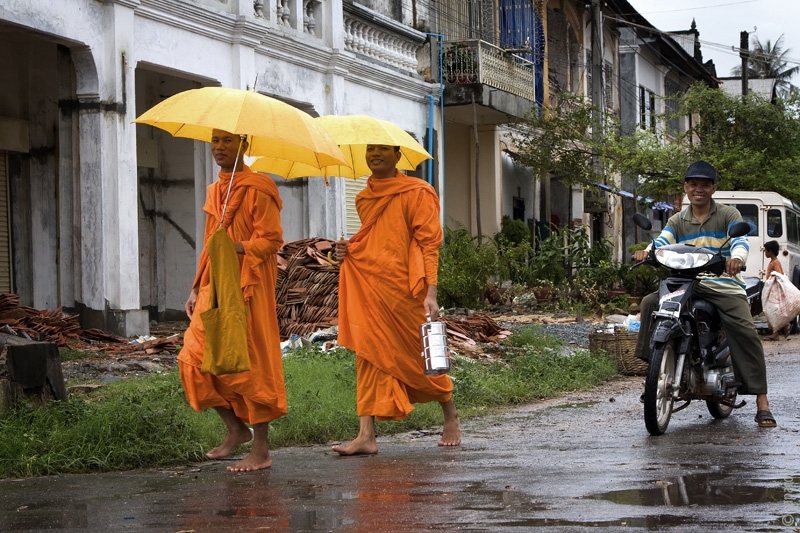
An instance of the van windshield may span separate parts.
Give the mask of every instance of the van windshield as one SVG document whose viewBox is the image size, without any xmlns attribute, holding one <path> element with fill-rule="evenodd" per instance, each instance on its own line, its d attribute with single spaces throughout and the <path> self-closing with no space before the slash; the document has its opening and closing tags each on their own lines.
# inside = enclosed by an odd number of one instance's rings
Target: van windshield
<svg viewBox="0 0 800 533">
<path fill-rule="evenodd" d="M 734 207 L 741 213 L 743 221 L 748 223 L 752 229 L 748 234 L 748 236 L 756 236 L 760 235 L 758 221 L 758 206 L 755 204 L 729 204 Z"/>
</svg>

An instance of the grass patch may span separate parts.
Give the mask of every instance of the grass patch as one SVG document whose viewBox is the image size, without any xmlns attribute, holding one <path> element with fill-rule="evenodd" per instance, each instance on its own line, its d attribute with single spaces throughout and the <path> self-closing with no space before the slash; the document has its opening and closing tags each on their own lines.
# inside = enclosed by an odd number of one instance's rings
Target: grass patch
<svg viewBox="0 0 800 533">
<path fill-rule="evenodd" d="M 101 352 L 80 350 L 69 348 L 60 348 L 59 351 L 61 361 L 63 362 L 93 358 L 100 358 L 106 355 Z"/>
<path fill-rule="evenodd" d="M 212 409 L 198 414 L 186 402 L 177 369 L 163 374 L 117 381 L 85 397 L 73 395 L 69 402 L 54 402 L 42 409 L 24 405 L 0 414 L 0 477 L 19 477 L 69 473 L 96 472 L 171 465 L 204 460 L 206 451 L 219 444 L 224 434 L 224 426 Z M 503 407 L 552 396 L 563 391 L 589 388 L 616 375 L 616 367 L 610 359 L 584 351 L 562 356 L 556 349 L 562 343 L 528 328 L 506 340 L 512 344 L 490 365 L 459 357 L 453 362 L 454 400 L 462 420 L 495 412 Z M 351 440 L 357 434 L 359 422 L 355 406 L 355 355 L 343 349 L 325 353 L 313 350 L 301 350 L 283 359 L 289 414 L 269 425 L 271 448 Z M 433 403 L 418 406 L 405 421 L 378 422 L 378 434 L 384 435 L 442 425 L 440 406 Z"/>
<path fill-rule="evenodd" d="M 217 437 L 217 431 L 209 431 L 212 413 L 196 414 L 186 403 L 177 372 L 140 379 L 121 380 L 97 391 L 90 397 L 73 396 L 68 402 L 53 402 L 43 409 L 22 405 L 0 416 L 0 477 L 11 477 L 118 470 L 166 465 L 203 459 L 207 444 Z"/>
</svg>

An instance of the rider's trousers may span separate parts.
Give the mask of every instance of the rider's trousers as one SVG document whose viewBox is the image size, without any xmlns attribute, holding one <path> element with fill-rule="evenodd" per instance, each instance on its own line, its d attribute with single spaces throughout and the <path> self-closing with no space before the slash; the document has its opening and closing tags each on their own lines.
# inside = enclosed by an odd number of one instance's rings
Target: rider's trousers
<svg viewBox="0 0 800 533">
<path fill-rule="evenodd" d="M 753 323 L 749 305 L 744 295 L 736 295 L 723 293 L 698 286 L 694 293 L 695 298 L 703 298 L 713 304 L 719 312 L 722 327 L 726 333 L 730 349 L 734 372 L 737 380 L 742 384 L 737 393 L 745 395 L 767 394 L 766 368 L 763 347 Z M 635 350 L 635 356 L 646 361 L 649 357 L 651 334 L 653 319 L 652 315 L 658 308 L 658 293 L 654 292 L 644 297 L 641 303 L 641 318 L 640 329 Z"/>
</svg>

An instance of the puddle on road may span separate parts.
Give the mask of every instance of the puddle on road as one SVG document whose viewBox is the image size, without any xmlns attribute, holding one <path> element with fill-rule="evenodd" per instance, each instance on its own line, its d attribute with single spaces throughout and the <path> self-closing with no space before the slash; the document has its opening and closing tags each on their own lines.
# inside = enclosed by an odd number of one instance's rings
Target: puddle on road
<svg viewBox="0 0 800 533">
<path fill-rule="evenodd" d="M 599 403 L 599 401 L 584 401 L 586 402 L 581 402 L 564 404 L 553 406 L 553 408 L 558 409 L 582 408 L 590 407 Z"/>
<path fill-rule="evenodd" d="M 697 506 L 742 505 L 760 503 L 774 503 L 781 502 L 797 504 L 800 499 L 800 486 L 797 478 L 761 481 L 757 484 L 747 484 L 723 474 L 699 474 L 655 481 L 652 487 L 641 489 L 630 489 L 614 491 L 587 496 L 586 499 L 607 500 L 618 504 L 642 506 Z M 770 486 L 776 482 L 780 482 L 780 486 Z"/>
<path fill-rule="evenodd" d="M 590 521 L 575 521 L 555 519 L 527 519 L 512 521 L 500 522 L 497 526 L 523 528 L 528 529 L 536 527 L 556 527 L 561 528 L 580 527 L 615 528 L 626 527 L 656 529 L 672 526 L 679 526 L 698 523 L 696 517 L 685 517 L 670 515 L 661 515 L 659 516 L 633 517 L 610 520 Z"/>
<path fill-rule="evenodd" d="M 698 526 L 698 520 L 696 516 L 683 516 L 664 514 L 664 515 L 632 517 L 627 517 L 609 520 L 589 521 L 577 521 L 543 518 L 498 522 L 498 526 L 530 529 L 535 527 L 582 528 L 590 527 L 599 528 L 617 528 L 624 527 L 654 530 L 670 527 L 691 526 Z M 800 523 L 800 514 L 786 514 L 761 523 L 766 526 L 799 527 Z M 732 527 L 735 524 L 727 524 Z"/>
</svg>

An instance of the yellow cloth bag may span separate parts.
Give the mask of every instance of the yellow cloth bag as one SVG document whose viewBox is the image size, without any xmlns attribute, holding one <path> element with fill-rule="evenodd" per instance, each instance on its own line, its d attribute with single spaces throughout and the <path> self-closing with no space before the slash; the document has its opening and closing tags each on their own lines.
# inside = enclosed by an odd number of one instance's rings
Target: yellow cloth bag
<svg viewBox="0 0 800 533">
<path fill-rule="evenodd" d="M 250 370 L 250 362 L 247 341 L 247 310 L 240 285 L 240 267 L 234 243 L 224 228 L 219 228 L 208 240 L 206 244 L 211 263 L 209 308 L 200 315 L 205 331 L 204 352 L 201 371 L 217 375 L 237 373 Z"/>
</svg>

